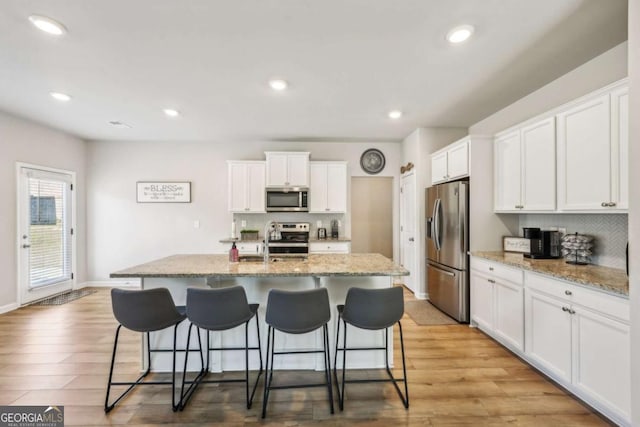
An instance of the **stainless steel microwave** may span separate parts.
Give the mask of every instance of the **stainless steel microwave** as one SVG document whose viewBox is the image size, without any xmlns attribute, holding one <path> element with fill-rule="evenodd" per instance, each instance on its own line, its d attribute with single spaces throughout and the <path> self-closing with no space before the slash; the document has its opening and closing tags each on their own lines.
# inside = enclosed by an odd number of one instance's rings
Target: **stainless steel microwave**
<svg viewBox="0 0 640 427">
<path fill-rule="evenodd" d="M 279 187 L 277 188 L 266 188 L 266 212 L 308 212 L 308 189 L 300 187 Z"/>
</svg>

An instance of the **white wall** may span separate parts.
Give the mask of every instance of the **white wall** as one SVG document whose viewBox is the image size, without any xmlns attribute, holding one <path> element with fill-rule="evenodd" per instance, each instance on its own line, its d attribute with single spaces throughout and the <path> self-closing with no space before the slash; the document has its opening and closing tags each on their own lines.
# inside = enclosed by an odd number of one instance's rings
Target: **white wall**
<svg viewBox="0 0 640 427">
<path fill-rule="evenodd" d="M 416 288 L 416 298 L 427 298 L 425 273 L 426 247 L 425 237 L 426 233 L 425 226 L 425 189 L 431 185 L 431 163 L 430 154 L 463 137 L 467 134 L 467 128 L 418 128 L 402 141 L 402 165 L 412 162 L 415 166 L 412 171 L 416 175 L 415 198 L 417 211 L 415 228 L 416 232 L 417 252 L 415 256 L 418 269 L 414 277 Z"/>
<path fill-rule="evenodd" d="M 16 214 L 17 204 L 16 161 L 76 172 L 77 185 L 76 189 L 77 205 L 76 239 L 77 243 L 76 251 L 77 259 L 76 283 L 82 283 L 86 278 L 85 215 L 85 142 L 62 132 L 10 115 L 0 112 L 0 198 L 3 202 L 0 208 L 0 269 L 3 273 L 3 279 L 0 283 L 0 308 L 17 303 L 17 265 L 18 247 L 16 231 L 18 227 Z"/>
<path fill-rule="evenodd" d="M 632 346 L 631 352 L 632 368 L 631 382 L 632 386 L 631 406 L 632 410 L 632 425 L 639 426 L 640 422 L 640 185 L 640 167 L 630 167 L 629 182 L 637 184 L 629 186 L 629 195 L 630 207 L 629 212 L 630 276 L 631 324 Z M 640 115 L 640 0 L 629 0 L 629 23 L 628 28 L 629 34 L 629 71 L 630 93 L 630 117 L 637 118 L 630 123 L 630 151 L 629 160 L 632 166 L 636 166 L 637 159 L 640 159 L 640 123 L 637 119 Z"/>
<path fill-rule="evenodd" d="M 469 129 L 469 134 L 478 134 L 491 135 L 563 104 L 623 78 L 627 77 L 627 42 L 624 42 L 575 69 L 559 78 L 473 125 Z"/>
<path fill-rule="evenodd" d="M 394 224 L 397 224 L 398 197 L 397 190 L 402 146 L 398 143 L 282 142 L 225 143 L 203 142 L 126 142 L 90 141 L 87 150 L 87 221 L 91 225 L 87 240 L 88 262 L 88 277 L 90 281 L 106 281 L 110 273 L 129 266 L 177 253 L 221 253 L 228 250 L 228 246 L 217 241 L 229 237 L 232 214 L 227 211 L 227 160 L 264 159 L 264 151 L 311 151 L 311 160 L 348 160 L 350 176 L 365 176 L 359 165 L 360 155 L 368 148 L 379 148 L 386 155 L 386 167 L 379 175 L 395 177 Z M 192 181 L 192 204 L 136 204 L 136 182 L 145 180 Z M 398 240 L 396 226 L 394 225 L 394 243 Z M 200 228 L 193 228 L 196 220 L 200 222 Z"/>
</svg>

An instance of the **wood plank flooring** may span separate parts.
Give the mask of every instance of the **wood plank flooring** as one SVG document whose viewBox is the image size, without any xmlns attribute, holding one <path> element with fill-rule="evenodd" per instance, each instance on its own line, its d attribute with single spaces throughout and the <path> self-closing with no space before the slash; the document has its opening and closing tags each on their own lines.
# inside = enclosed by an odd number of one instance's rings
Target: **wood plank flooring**
<svg viewBox="0 0 640 427">
<path fill-rule="evenodd" d="M 329 415 L 325 389 L 275 390 L 270 396 L 267 420 L 260 419 L 262 383 L 259 387 L 252 410 L 245 409 L 243 384 L 205 385 L 198 390 L 184 412 L 172 413 L 170 406 L 170 388 L 159 386 L 138 387 L 107 416 L 103 410 L 106 384 L 116 323 L 112 315 L 108 289 L 98 289 L 98 292 L 61 306 L 27 307 L 0 316 L 0 405 L 65 405 L 65 425 L 194 426 L 298 425 L 423 426 L 491 426 L 508 425 L 531 426 L 603 426 L 609 423 L 482 333 L 466 325 L 418 326 L 407 315 L 403 320 L 411 407 L 406 411 L 391 384 L 348 385 L 344 411 Z M 139 370 L 140 338 L 138 334 L 123 330 L 116 368 L 122 380 L 135 377 Z M 395 368 L 401 368 L 400 352 L 397 346 Z M 413 298 L 408 291 L 405 298 Z"/>
</svg>

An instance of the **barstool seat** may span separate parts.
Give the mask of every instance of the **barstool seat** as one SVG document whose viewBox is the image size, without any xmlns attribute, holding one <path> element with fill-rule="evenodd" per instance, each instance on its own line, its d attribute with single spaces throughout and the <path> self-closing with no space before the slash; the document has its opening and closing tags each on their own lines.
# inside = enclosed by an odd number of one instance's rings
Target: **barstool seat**
<svg viewBox="0 0 640 427">
<path fill-rule="evenodd" d="M 179 408 L 180 402 L 176 402 L 175 395 L 175 377 L 176 343 L 177 327 L 186 317 L 184 307 L 176 307 L 169 291 L 165 287 L 146 290 L 134 290 L 112 289 L 111 294 L 113 314 L 119 324 L 116 331 L 108 382 L 105 401 L 105 412 L 110 412 L 121 399 L 125 397 L 136 385 L 147 385 L 172 384 L 172 408 L 174 412 Z M 132 382 L 116 382 L 112 381 L 119 334 L 123 326 L 128 329 L 146 334 L 147 344 L 147 357 L 148 363 L 147 370 L 136 380 Z M 151 353 L 172 351 L 173 355 L 172 381 L 141 381 L 151 372 Z M 173 349 L 151 349 L 150 342 L 150 332 L 159 331 L 174 326 Z M 112 385 L 130 385 L 113 403 L 109 404 L 109 397 Z"/>
<path fill-rule="evenodd" d="M 275 289 L 269 290 L 266 313 L 266 322 L 268 326 L 266 372 L 263 403 L 262 418 L 265 418 L 269 395 L 271 390 L 278 389 L 314 387 L 327 387 L 330 409 L 330 413 L 334 413 L 332 388 L 330 370 L 330 359 L 327 324 L 331 316 L 327 288 L 322 288 L 303 291 L 288 291 Z M 313 354 L 323 352 L 325 368 L 325 382 L 321 383 L 294 384 L 280 385 L 276 386 L 272 385 L 274 359 L 274 355 L 299 354 Z M 291 334 L 301 334 L 314 331 L 323 328 L 323 348 L 315 350 L 297 350 L 275 351 L 275 331 Z"/>
<path fill-rule="evenodd" d="M 206 330 L 206 365 L 200 352 L 201 369 L 193 381 L 186 381 L 186 374 L 188 359 L 188 353 L 185 358 L 181 391 L 181 403 L 180 407 L 182 411 L 199 385 L 203 383 L 218 383 L 241 382 L 245 383 L 247 410 L 251 407 L 259 379 L 263 371 L 263 364 L 261 351 L 259 323 L 257 315 L 259 304 L 248 304 L 245 289 L 239 286 L 217 289 L 206 289 L 188 288 L 186 311 L 190 324 L 188 332 L 187 347 L 190 343 L 192 327 L 196 325 L 198 340 L 201 349 L 200 329 Z M 209 372 L 210 350 L 219 351 L 234 351 L 243 350 L 245 354 L 245 379 L 220 379 L 204 380 Z M 210 347 L 210 332 L 228 330 L 245 324 L 245 345 L 241 347 Z M 249 350 L 257 350 L 260 361 L 260 368 L 251 393 L 249 391 Z M 249 347 L 248 324 L 252 318 L 256 318 L 257 346 Z M 184 390 L 185 384 L 189 384 L 188 389 Z"/>
<path fill-rule="evenodd" d="M 334 361 L 334 377 L 338 391 L 339 409 L 344 410 L 345 383 L 392 382 L 405 407 L 409 408 L 409 399 L 402 328 L 400 320 L 404 313 L 403 289 L 399 287 L 380 289 L 368 289 L 353 287 L 348 290 L 344 305 L 337 306 L 339 316 L 338 320 L 336 338 L 336 347 Z M 386 370 L 389 378 L 377 379 L 346 380 L 345 376 L 346 366 L 346 351 L 367 351 L 369 350 L 384 350 Z M 366 330 L 384 330 L 384 346 L 374 347 L 347 347 L 347 324 Z M 396 379 L 390 370 L 388 356 L 388 329 L 398 323 L 403 367 L 403 378 Z M 343 351 L 341 385 L 337 377 L 338 351 Z M 344 324 L 343 341 L 343 346 L 339 347 L 340 327 L 340 321 Z M 404 396 L 398 385 L 398 382 L 404 382 Z"/>
</svg>

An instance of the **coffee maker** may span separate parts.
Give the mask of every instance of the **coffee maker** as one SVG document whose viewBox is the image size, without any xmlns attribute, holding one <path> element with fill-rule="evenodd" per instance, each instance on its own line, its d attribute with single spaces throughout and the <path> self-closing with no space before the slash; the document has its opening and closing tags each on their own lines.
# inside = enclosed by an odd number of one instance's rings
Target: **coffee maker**
<svg viewBox="0 0 640 427">
<path fill-rule="evenodd" d="M 530 240 L 530 249 L 529 253 L 525 253 L 523 257 L 534 259 L 554 259 L 561 258 L 561 252 L 560 235 L 559 231 L 541 230 L 538 228 L 524 228 L 524 237 Z"/>
</svg>

